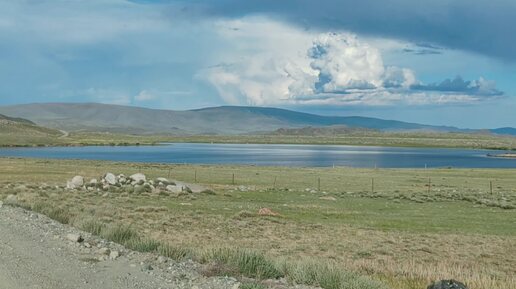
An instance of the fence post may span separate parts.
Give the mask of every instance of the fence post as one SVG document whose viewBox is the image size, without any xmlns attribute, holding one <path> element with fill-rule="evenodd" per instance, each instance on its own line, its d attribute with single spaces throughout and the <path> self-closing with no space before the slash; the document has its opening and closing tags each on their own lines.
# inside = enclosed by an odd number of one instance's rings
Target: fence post
<svg viewBox="0 0 516 289">
<path fill-rule="evenodd" d="M 372 178 L 371 181 L 371 192 L 374 193 L 374 178 Z"/>
<path fill-rule="evenodd" d="M 319 176 L 318 181 L 318 190 L 320 193 L 321 189 L 321 180 Z"/>
<path fill-rule="evenodd" d="M 274 179 L 273 188 L 275 189 L 276 188 L 277 176 L 275 176 Z"/>
<path fill-rule="evenodd" d="M 195 170 L 194 173 L 194 182 L 197 182 L 197 170 Z"/>
<path fill-rule="evenodd" d="M 232 184 L 235 185 L 235 175 L 233 172 L 232 177 Z"/>
<path fill-rule="evenodd" d="M 428 183 L 428 193 L 430 193 L 431 189 L 431 178 L 429 178 Z"/>
<path fill-rule="evenodd" d="M 490 193 L 492 196 L 493 192 L 493 183 L 494 182 L 490 181 Z"/>
</svg>

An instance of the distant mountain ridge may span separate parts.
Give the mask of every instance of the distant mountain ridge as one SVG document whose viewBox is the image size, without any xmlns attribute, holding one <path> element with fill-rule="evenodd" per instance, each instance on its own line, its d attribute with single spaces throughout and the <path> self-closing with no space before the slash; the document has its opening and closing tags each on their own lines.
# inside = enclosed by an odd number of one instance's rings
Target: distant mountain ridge
<svg viewBox="0 0 516 289">
<path fill-rule="evenodd" d="M 222 106 L 182 111 L 176 110 L 165 110 L 93 103 L 42 103 L 40 104 L 26 104 L 0 107 L 0 113 L 14 117 L 27 119 L 39 125 L 67 131 L 97 131 L 139 134 L 243 134 L 272 131 L 282 128 L 300 128 L 307 127 L 344 126 L 352 128 L 363 128 L 384 131 L 427 131 L 450 132 L 463 132 L 472 131 L 446 126 L 436 126 L 366 117 L 350 116 L 324 116 L 276 108 L 256 107 Z M 507 128 L 502 131 L 512 132 Z"/>
</svg>

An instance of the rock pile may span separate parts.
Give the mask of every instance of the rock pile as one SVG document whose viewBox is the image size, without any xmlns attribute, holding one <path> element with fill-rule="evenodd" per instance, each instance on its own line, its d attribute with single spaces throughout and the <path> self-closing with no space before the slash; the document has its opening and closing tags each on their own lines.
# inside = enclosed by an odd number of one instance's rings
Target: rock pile
<svg viewBox="0 0 516 289">
<path fill-rule="evenodd" d="M 184 184 L 174 182 L 162 177 L 152 180 L 148 180 L 144 174 L 140 173 L 134 174 L 128 177 L 123 174 L 116 175 L 112 173 L 106 173 L 104 176 L 98 179 L 91 179 L 90 181 L 86 182 L 82 176 L 76 176 L 67 182 L 66 188 L 69 190 L 79 190 L 111 192 L 142 193 L 162 193 L 185 194 L 192 193 L 192 190 Z"/>
</svg>

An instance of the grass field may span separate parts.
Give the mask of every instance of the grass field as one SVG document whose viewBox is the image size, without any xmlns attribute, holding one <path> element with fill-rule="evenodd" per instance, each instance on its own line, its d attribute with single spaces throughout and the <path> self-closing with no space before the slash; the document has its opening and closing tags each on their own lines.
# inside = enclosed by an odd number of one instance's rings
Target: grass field
<svg viewBox="0 0 516 289">
<path fill-rule="evenodd" d="M 0 146 L 38 146 L 91 145 L 119 145 L 156 144 L 166 142 L 218 143 L 246 143 L 269 144 L 308 144 L 333 145 L 337 144 L 345 145 L 383 146 L 418 147 L 442 147 L 511 150 L 516 149 L 516 137 L 485 134 L 411 132 L 407 133 L 390 133 L 370 131 L 358 131 L 340 135 L 326 135 L 322 136 L 261 134 L 251 135 L 206 135 L 182 136 L 160 135 L 128 135 L 124 134 L 73 132 L 66 136 L 57 137 L 55 134 L 37 135 L 31 132 L 26 134 L 20 132 L 5 134 L 0 129 Z"/>
<path fill-rule="evenodd" d="M 188 251 L 199 252 L 212 248 L 236 248 L 257 250 L 276 262 L 333 264 L 337 267 L 371 277 L 385 283 L 391 288 L 409 289 L 424 288 L 432 279 L 453 278 L 467 282 L 471 289 L 501 289 L 516 288 L 516 180 L 516 170 L 442 169 L 423 170 L 327 168 L 290 168 L 276 167 L 137 164 L 91 161 L 73 161 L 0 158 L 0 199 L 10 194 L 17 194 L 18 202 L 33 207 L 49 206 L 62 209 L 74 220 L 95 220 L 103 224 L 120 224 L 129 225 L 142 235 Z M 199 182 L 211 188 L 215 194 L 189 194 L 183 195 L 114 193 L 78 191 L 72 192 L 60 188 L 74 175 L 82 175 L 88 178 L 98 177 L 107 172 L 130 174 L 141 171 L 150 177 L 168 177 L 189 182 Z M 280 216 L 258 216 L 259 208 L 269 208 Z"/>
</svg>

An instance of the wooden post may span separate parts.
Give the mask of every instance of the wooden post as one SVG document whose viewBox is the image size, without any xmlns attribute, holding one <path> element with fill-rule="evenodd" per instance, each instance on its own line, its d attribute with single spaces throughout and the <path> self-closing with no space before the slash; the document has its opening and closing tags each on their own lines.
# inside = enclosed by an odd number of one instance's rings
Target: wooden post
<svg viewBox="0 0 516 289">
<path fill-rule="evenodd" d="M 372 178 L 371 183 L 371 192 L 374 193 L 374 178 Z"/>
<path fill-rule="evenodd" d="M 233 172 L 232 177 L 232 184 L 235 185 L 235 175 Z"/>
<path fill-rule="evenodd" d="M 171 169 L 169 169 L 168 172 L 168 179 L 170 179 L 171 175 Z"/>
<path fill-rule="evenodd" d="M 194 181 L 197 182 L 197 170 L 195 170 L 194 173 Z"/>
<path fill-rule="evenodd" d="M 494 182 L 490 181 L 490 193 L 492 196 L 493 192 L 493 183 Z"/>
<path fill-rule="evenodd" d="M 275 176 L 274 179 L 273 188 L 275 189 L 276 188 L 277 176 Z"/>
<path fill-rule="evenodd" d="M 319 176 L 318 181 L 318 191 L 321 191 L 321 180 Z"/>
<path fill-rule="evenodd" d="M 431 178 L 429 178 L 428 183 L 428 193 L 430 193 L 431 187 Z"/>
</svg>

